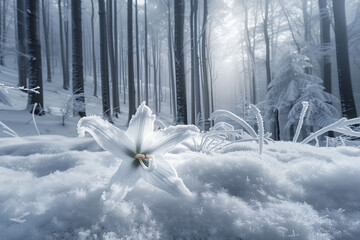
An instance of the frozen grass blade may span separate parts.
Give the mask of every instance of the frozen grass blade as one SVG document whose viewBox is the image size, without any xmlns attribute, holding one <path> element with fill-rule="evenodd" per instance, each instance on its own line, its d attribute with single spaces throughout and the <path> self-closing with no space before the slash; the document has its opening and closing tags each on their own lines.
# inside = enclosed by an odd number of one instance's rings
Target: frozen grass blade
<svg viewBox="0 0 360 240">
<path fill-rule="evenodd" d="M 4 123 L 0 121 L 0 126 L 2 126 L 4 130 L 2 131 L 5 133 L 13 137 L 19 137 L 17 133 L 5 124 Z"/>
<path fill-rule="evenodd" d="M 263 119 L 261 115 L 260 111 L 255 105 L 251 104 L 250 103 L 250 108 L 251 110 L 255 115 L 257 119 L 258 129 L 259 147 L 259 154 L 262 154 L 264 141 L 264 130 Z"/>
</svg>

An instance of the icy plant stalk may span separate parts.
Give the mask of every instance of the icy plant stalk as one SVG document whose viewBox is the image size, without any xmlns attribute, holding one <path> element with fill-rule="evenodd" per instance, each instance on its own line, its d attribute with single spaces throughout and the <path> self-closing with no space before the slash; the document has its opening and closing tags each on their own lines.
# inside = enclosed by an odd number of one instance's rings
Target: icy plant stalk
<svg viewBox="0 0 360 240">
<path fill-rule="evenodd" d="M 251 110 L 255 115 L 257 119 L 258 126 L 258 130 L 259 146 L 259 153 L 262 154 L 264 141 L 264 130 L 263 119 L 261 115 L 260 111 L 255 105 L 251 104 L 250 103 L 250 108 Z"/>
<path fill-rule="evenodd" d="M 300 143 L 302 143 L 306 144 L 315 139 L 321 135 L 329 131 L 332 131 L 341 133 L 345 135 L 357 137 L 360 137 L 360 132 L 357 132 L 353 130 L 349 127 L 351 125 L 360 124 L 360 118 L 356 118 L 352 119 L 349 120 L 345 118 L 342 118 L 336 122 L 325 127 L 317 131 L 309 136 Z"/>
<path fill-rule="evenodd" d="M 38 103 L 35 103 L 33 107 L 32 113 L 32 117 L 34 125 L 39 136 L 40 134 L 40 133 L 35 120 L 35 115 L 34 117 L 35 113 L 34 115 L 35 111 L 36 108 Z"/>
<path fill-rule="evenodd" d="M 301 128 L 302 128 L 304 119 L 309 105 L 309 102 L 305 101 L 302 102 L 303 107 L 301 112 L 298 125 L 296 131 L 295 135 L 293 139 L 293 142 L 297 142 L 297 140 L 299 136 Z"/>
</svg>

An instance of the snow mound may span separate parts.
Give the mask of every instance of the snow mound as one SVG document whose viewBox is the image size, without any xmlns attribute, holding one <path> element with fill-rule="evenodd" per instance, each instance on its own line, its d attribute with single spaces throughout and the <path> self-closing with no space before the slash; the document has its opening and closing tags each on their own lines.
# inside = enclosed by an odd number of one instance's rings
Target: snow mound
<svg viewBox="0 0 360 240">
<path fill-rule="evenodd" d="M 56 136 L 37 136 L 22 138 L 4 138 L 0 140 L 0 239 L 243 239 L 360 239 L 360 149 L 352 147 L 320 148 L 296 143 L 284 142 L 271 143 L 265 146 L 263 154 L 259 156 L 257 143 L 240 143 L 224 149 L 222 153 L 206 154 L 177 148 L 175 152 L 163 155 L 174 166 L 188 188 L 196 195 L 195 199 L 177 198 L 141 180 L 122 202 L 114 195 L 106 194 L 109 190 L 108 182 L 122 161 L 107 152 L 98 150 L 90 138 L 79 139 Z"/>
</svg>

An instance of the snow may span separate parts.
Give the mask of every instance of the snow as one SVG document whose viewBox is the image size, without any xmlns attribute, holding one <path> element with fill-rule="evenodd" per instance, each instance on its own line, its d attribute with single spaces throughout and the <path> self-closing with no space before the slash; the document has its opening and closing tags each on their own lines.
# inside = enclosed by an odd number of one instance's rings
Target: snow
<svg viewBox="0 0 360 240">
<path fill-rule="evenodd" d="M 285 142 L 270 143 L 265 146 L 263 154 L 259 156 L 257 143 L 239 143 L 227 148 L 221 153 L 208 154 L 191 151 L 181 145 L 164 156 L 175 168 L 187 187 L 196 195 L 195 199 L 177 198 L 141 180 L 131 192 L 121 201 L 104 193 L 109 190 L 108 183 L 121 161 L 108 152 L 100 150 L 91 138 L 75 138 L 45 135 L 19 138 L 0 138 L 0 210 L 0 239 L 9 239 L 187 239 L 191 238 L 222 239 L 358 239 L 360 235 L 360 188 L 360 149 L 352 147 L 322 148 L 297 143 Z"/>
</svg>

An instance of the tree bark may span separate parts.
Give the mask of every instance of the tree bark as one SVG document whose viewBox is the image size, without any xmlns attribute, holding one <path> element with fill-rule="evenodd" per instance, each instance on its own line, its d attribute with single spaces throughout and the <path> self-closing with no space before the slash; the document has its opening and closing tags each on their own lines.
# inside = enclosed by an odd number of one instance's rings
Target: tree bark
<svg viewBox="0 0 360 240">
<path fill-rule="evenodd" d="M 266 71 L 267 83 L 267 87 L 270 83 L 271 81 L 271 77 L 270 58 L 270 41 L 268 31 L 268 26 L 269 8 L 269 0 L 265 0 L 265 7 L 264 26 L 264 36 L 266 48 Z"/>
<path fill-rule="evenodd" d="M 337 60 L 337 64 L 340 93 L 341 105 L 343 116 L 349 119 L 357 117 L 353 94 L 349 59 L 348 48 L 348 44 L 347 29 L 345 7 L 345 0 L 332 0 L 333 4 L 333 8 L 335 27 L 336 52 Z"/>
<path fill-rule="evenodd" d="M 135 96 L 134 75 L 133 54 L 133 28 L 132 23 L 133 25 L 132 16 L 132 11 L 133 13 L 132 4 L 132 0 L 128 0 L 127 11 L 128 9 L 128 22 L 127 24 L 128 36 L 128 85 L 129 108 L 128 118 L 128 122 L 129 122 L 136 111 L 135 100 Z"/>
<path fill-rule="evenodd" d="M 139 45 L 138 20 L 138 0 L 136 0 L 135 3 L 135 18 L 136 34 L 135 32 L 136 38 L 136 54 L 137 78 L 137 102 L 139 106 L 140 104 L 140 58 Z"/>
<path fill-rule="evenodd" d="M 45 3 L 43 2 L 46 0 L 41 0 L 42 4 L 42 19 L 44 35 L 45 49 L 46 58 L 47 70 L 47 82 L 51 82 L 51 67 L 50 55 L 49 36 L 49 26 L 48 19 L 46 15 Z"/>
<path fill-rule="evenodd" d="M 147 19 L 147 0 L 144 0 L 144 7 L 145 23 L 144 21 L 145 29 L 145 49 L 144 60 L 145 80 L 145 97 L 146 105 L 148 105 L 149 97 L 149 78 L 148 73 L 149 75 L 148 68 L 148 31 L 147 24 L 148 26 Z"/>
<path fill-rule="evenodd" d="M 74 100 L 73 105 L 73 115 L 82 117 L 86 116 L 85 105 L 84 87 L 83 64 L 82 28 L 81 4 L 81 0 L 77 0 L 75 1 L 71 1 L 72 25 L 72 49 L 73 53 L 72 74 L 72 80 Z"/>
<path fill-rule="evenodd" d="M 100 43 L 100 56 L 101 78 L 101 84 L 102 100 L 103 116 L 110 122 L 112 122 L 111 112 L 110 97 L 109 79 L 108 70 L 108 56 L 107 45 L 106 20 L 105 5 L 104 0 L 98 0 L 99 8 L 99 21 Z"/>
<path fill-rule="evenodd" d="M 94 87 L 93 96 L 97 96 L 97 75 L 96 66 L 97 68 L 96 61 L 95 46 L 94 21 L 94 5 L 93 1 L 95 0 L 91 0 L 92 11 L 91 12 L 91 27 L 92 45 L 92 55 L 93 73 L 93 79 Z"/>
<path fill-rule="evenodd" d="M 202 29 L 202 61 L 203 83 L 202 88 L 203 92 L 203 95 L 202 93 L 203 99 L 204 113 L 202 117 L 204 118 L 204 128 L 206 131 L 209 130 L 210 126 L 210 121 L 208 120 L 210 116 L 210 108 L 209 87 L 208 66 L 207 60 L 208 62 L 207 50 L 206 52 L 207 44 L 207 40 L 206 35 L 207 31 L 208 9 L 208 1 L 204 0 L 203 24 Z"/>
<path fill-rule="evenodd" d="M 332 82 L 331 73 L 332 69 L 331 62 L 331 57 L 329 53 L 329 49 L 331 44 L 331 37 L 330 32 L 331 22 L 326 0 L 319 0 L 318 3 L 319 3 L 320 19 L 320 36 L 321 40 L 322 60 L 322 77 L 324 82 L 325 90 L 326 92 L 331 93 L 332 93 Z"/>
<path fill-rule="evenodd" d="M 185 73 L 183 44 L 184 38 L 184 16 L 185 4 L 184 0 L 176 0 L 174 3 L 174 20 L 175 24 L 174 28 L 175 32 L 175 48 L 174 52 L 175 58 L 176 82 L 176 89 L 177 111 L 177 117 L 176 124 L 187 124 L 187 113 L 186 90 Z"/>
<path fill-rule="evenodd" d="M 65 51 L 66 51 L 64 41 L 63 24 L 62 11 L 61 4 L 61 0 L 58 0 L 59 18 L 60 37 L 61 53 L 62 70 L 63 74 L 63 89 L 68 90 L 69 86 L 69 82 L 67 70 L 67 66 L 68 64 L 66 60 L 66 56 Z"/>
<path fill-rule="evenodd" d="M 40 36 L 39 15 L 39 0 L 27 0 L 27 12 L 26 10 L 28 29 L 27 30 L 28 39 L 27 44 L 28 42 L 29 67 L 29 89 L 40 87 L 38 90 L 40 93 L 38 94 L 30 91 L 28 97 L 28 102 L 27 109 L 32 113 L 34 104 L 37 103 L 37 106 L 34 113 L 38 115 L 43 115 L 44 111 L 42 110 L 44 106 L 43 93 L 42 71 L 41 54 Z"/>
<path fill-rule="evenodd" d="M 17 56 L 18 64 L 18 86 L 20 86 L 27 87 L 27 68 L 26 47 L 26 20 L 25 16 L 26 12 L 25 4 L 25 0 L 17 0 L 17 47 L 18 52 Z"/>
</svg>

